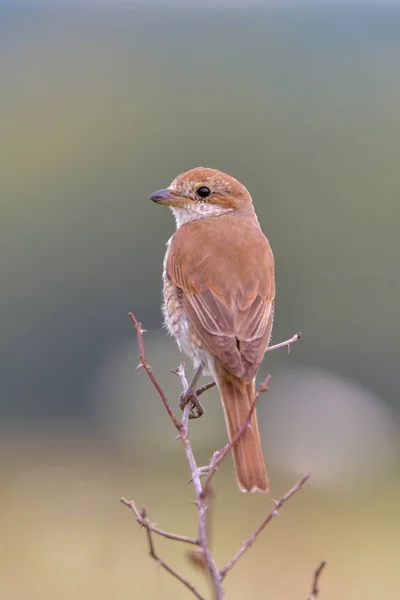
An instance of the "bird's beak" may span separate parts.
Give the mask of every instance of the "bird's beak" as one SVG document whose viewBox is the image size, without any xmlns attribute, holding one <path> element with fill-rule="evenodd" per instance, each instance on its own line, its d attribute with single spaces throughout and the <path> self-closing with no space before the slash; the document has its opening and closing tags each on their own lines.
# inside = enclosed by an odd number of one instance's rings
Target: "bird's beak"
<svg viewBox="0 0 400 600">
<path fill-rule="evenodd" d="M 192 201 L 190 199 L 178 196 L 169 188 L 165 188 L 157 191 L 150 196 L 150 200 L 151 200 L 161 205 L 174 206 L 181 206 L 183 203 Z"/>
</svg>

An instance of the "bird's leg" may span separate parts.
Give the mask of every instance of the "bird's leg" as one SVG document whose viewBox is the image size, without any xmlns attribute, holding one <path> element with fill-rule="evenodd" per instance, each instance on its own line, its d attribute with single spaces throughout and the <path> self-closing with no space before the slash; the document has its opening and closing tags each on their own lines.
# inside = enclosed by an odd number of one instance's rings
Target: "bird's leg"
<svg viewBox="0 0 400 600">
<path fill-rule="evenodd" d="M 197 384 L 202 372 L 202 366 L 199 366 L 196 371 L 194 376 L 187 390 L 181 394 L 180 399 L 180 407 L 182 411 L 189 402 L 191 405 L 191 410 L 189 416 L 190 419 L 197 418 L 201 417 L 205 411 L 197 396 L 196 389 Z"/>
</svg>

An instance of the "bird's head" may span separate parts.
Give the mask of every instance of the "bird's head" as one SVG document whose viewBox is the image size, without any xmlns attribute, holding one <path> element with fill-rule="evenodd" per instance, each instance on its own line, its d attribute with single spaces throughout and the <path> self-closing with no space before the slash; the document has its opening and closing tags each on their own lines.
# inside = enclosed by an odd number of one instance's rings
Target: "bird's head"
<svg viewBox="0 0 400 600">
<path fill-rule="evenodd" d="M 252 199 L 246 188 L 234 178 L 220 171 L 214 169 L 199 167 L 181 174 L 173 180 L 169 187 L 158 191 L 151 195 L 150 199 L 159 204 L 169 206 L 174 214 L 178 229 L 182 224 L 198 219 L 222 215 L 235 211 L 253 210 Z"/>
</svg>

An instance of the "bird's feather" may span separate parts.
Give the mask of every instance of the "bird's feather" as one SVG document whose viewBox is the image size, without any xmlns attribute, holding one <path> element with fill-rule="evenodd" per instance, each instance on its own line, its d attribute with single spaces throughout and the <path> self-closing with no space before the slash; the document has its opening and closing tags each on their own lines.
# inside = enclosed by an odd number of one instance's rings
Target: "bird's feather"
<svg viewBox="0 0 400 600">
<path fill-rule="evenodd" d="M 205 348 L 221 362 L 228 372 L 247 381 L 252 381 L 261 362 L 269 341 L 272 326 L 275 289 L 273 256 L 269 243 L 255 219 L 233 213 L 224 216 L 202 219 L 183 225 L 173 236 L 166 265 L 167 275 L 173 284 L 182 291 L 182 303 L 192 329 Z"/>
</svg>

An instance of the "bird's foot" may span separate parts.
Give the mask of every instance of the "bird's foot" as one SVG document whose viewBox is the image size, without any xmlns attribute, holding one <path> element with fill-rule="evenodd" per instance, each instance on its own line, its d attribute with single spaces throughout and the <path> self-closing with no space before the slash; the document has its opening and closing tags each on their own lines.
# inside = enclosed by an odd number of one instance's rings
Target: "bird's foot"
<svg viewBox="0 0 400 600">
<path fill-rule="evenodd" d="M 189 403 L 190 406 L 189 419 L 195 419 L 200 417 L 204 414 L 205 410 L 199 400 L 197 396 L 196 390 L 191 387 L 189 387 L 186 392 L 183 392 L 180 396 L 180 407 L 182 411 Z"/>
</svg>

